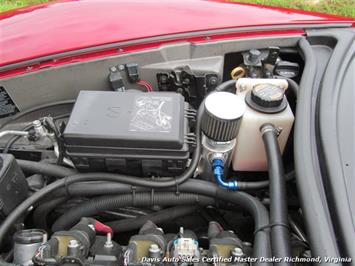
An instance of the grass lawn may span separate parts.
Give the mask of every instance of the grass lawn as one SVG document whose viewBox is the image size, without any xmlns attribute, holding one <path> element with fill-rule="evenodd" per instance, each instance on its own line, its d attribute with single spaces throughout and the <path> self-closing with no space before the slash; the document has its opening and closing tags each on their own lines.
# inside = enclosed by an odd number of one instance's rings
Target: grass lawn
<svg viewBox="0 0 355 266">
<path fill-rule="evenodd" d="M 333 14 L 351 17 L 355 17 L 355 0 L 322 0 L 316 1 L 320 3 L 310 4 L 311 0 L 230 0 L 235 1 L 249 3 L 253 3 L 291 8 L 314 11 Z M 0 0 L 0 11 L 4 11 L 25 6 L 28 5 L 42 3 L 50 1 L 51 0 Z"/>
<path fill-rule="evenodd" d="M 0 0 L 0 12 L 9 10 L 13 9 L 30 5 L 42 3 L 49 2 L 49 0 Z"/>
<path fill-rule="evenodd" d="M 312 1 L 308 0 L 250 0 L 234 0 L 238 2 L 253 3 L 268 5 L 277 6 L 281 7 L 299 9 L 332 14 L 344 16 L 351 17 L 355 18 L 355 0 L 324 0 L 314 1 L 319 3 L 311 3 Z"/>
</svg>

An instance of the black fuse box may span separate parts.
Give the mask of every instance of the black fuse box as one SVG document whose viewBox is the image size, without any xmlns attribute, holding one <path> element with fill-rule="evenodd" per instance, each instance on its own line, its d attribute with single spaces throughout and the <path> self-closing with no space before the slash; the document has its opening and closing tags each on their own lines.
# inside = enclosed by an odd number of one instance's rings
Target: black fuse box
<svg viewBox="0 0 355 266">
<path fill-rule="evenodd" d="M 27 198 L 29 190 L 27 182 L 25 177 L 22 171 L 18 165 L 13 155 L 9 154 L 1 154 L 0 157 L 0 218 L 4 218 L 15 208 L 24 200 Z"/>
<path fill-rule="evenodd" d="M 142 176 L 157 175 L 173 175 L 181 173 L 185 169 L 191 147 L 186 141 L 186 136 L 189 132 L 188 120 L 185 115 L 187 105 L 180 94 L 165 92 L 152 92 L 148 93 L 134 92 L 81 91 L 77 99 L 67 125 L 63 134 L 65 142 L 66 151 L 73 161 L 76 167 L 81 170 L 96 171 L 104 170 Z M 191 140 L 191 136 L 187 139 Z"/>
</svg>

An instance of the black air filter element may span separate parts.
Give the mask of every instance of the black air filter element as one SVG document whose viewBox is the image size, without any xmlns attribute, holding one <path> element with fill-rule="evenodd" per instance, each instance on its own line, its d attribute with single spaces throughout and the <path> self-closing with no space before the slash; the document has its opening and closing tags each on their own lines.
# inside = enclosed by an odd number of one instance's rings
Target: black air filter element
<svg viewBox="0 0 355 266">
<path fill-rule="evenodd" d="M 209 138 L 216 141 L 229 141 L 236 138 L 238 132 L 240 120 L 243 115 L 245 111 L 245 103 L 240 97 L 235 94 L 227 92 L 216 92 L 211 94 L 206 98 L 205 103 L 205 108 L 204 113 L 202 119 L 201 128 L 204 134 Z"/>
</svg>

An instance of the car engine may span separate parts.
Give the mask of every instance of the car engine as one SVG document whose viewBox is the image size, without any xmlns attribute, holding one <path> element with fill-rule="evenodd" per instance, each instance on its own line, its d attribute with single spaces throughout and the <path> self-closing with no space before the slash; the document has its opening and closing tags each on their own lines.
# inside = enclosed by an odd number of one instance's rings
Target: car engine
<svg viewBox="0 0 355 266">
<path fill-rule="evenodd" d="M 298 84 L 302 74 L 304 62 L 296 50 L 271 46 L 260 49 L 245 50 L 225 55 L 223 63 L 217 70 L 204 61 L 198 64 L 175 61 L 144 65 L 131 59 L 114 64 L 105 69 L 106 79 L 102 78 L 105 89 L 86 89 L 77 82 L 79 88 L 74 99 L 62 98 L 58 102 L 19 111 L 14 96 L 2 89 L 3 109 L 0 136 L 2 152 L 0 156 L 0 251 L 4 265 L 201 265 L 270 265 L 283 257 L 283 265 L 308 265 L 311 255 L 297 193 L 293 159 L 293 130 Z"/>
</svg>

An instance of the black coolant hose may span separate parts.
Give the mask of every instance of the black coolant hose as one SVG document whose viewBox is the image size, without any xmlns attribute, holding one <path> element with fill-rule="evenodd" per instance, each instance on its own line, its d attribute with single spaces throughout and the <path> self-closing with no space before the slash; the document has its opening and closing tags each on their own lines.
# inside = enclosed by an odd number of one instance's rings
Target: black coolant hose
<svg viewBox="0 0 355 266">
<path fill-rule="evenodd" d="M 245 191 L 250 190 L 254 190 L 261 189 L 269 187 L 270 183 L 270 181 L 268 180 L 264 180 L 262 181 L 258 181 L 248 182 L 238 181 L 238 190 Z M 290 181 L 294 179 L 295 177 L 295 171 L 293 170 L 285 174 L 285 179 L 286 181 Z"/>
<path fill-rule="evenodd" d="M 232 80 L 234 79 L 230 80 L 229 80 L 220 84 L 216 87 L 215 91 L 222 91 L 235 93 L 236 91 L 236 80 Z"/>
<path fill-rule="evenodd" d="M 288 83 L 288 87 L 292 92 L 297 99 L 298 92 L 299 90 L 299 86 L 296 81 L 295 81 L 290 78 L 286 78 L 281 76 L 276 75 L 275 77 L 274 75 L 274 78 L 281 79 L 285 79 Z"/>
<path fill-rule="evenodd" d="M 174 220 L 180 217 L 182 217 L 197 211 L 199 207 L 197 205 L 193 206 L 186 206 L 177 206 L 165 209 L 152 213 L 135 218 L 122 219 L 117 221 L 107 222 L 105 224 L 111 227 L 114 232 L 120 233 L 135 230 L 141 228 L 147 221 L 151 221 L 156 224 L 161 224 L 165 222 Z"/>
<path fill-rule="evenodd" d="M 41 162 L 35 162 L 26 160 L 22 160 L 18 159 L 16 160 L 21 169 L 25 172 L 31 174 L 38 174 L 45 175 L 58 178 L 62 178 L 64 177 L 73 175 L 77 173 L 78 172 L 74 169 L 68 168 L 63 166 L 52 164 Z"/>
<path fill-rule="evenodd" d="M 113 182 L 106 182 L 98 181 L 96 182 L 87 182 L 75 183 L 66 188 L 62 188 L 58 190 L 54 193 L 55 197 L 59 197 L 67 195 L 74 196 L 96 196 L 104 194 L 108 195 L 113 194 L 119 194 L 126 193 L 128 188 L 132 186 Z M 261 189 L 269 187 L 270 181 L 268 180 L 264 180 L 262 181 L 249 181 L 251 182 L 238 181 L 238 191 L 244 191 Z M 293 170 L 285 174 L 285 180 L 288 181 L 294 180 L 295 176 L 295 171 Z M 138 192 L 147 191 L 144 187 L 137 187 L 134 189 Z"/>
<path fill-rule="evenodd" d="M 91 199 L 72 208 L 57 219 L 52 228 L 53 232 L 69 229 L 79 221 L 83 217 L 89 217 L 97 215 L 107 211 L 113 211 L 125 206 L 140 207 L 145 207 L 157 205 L 161 206 L 182 205 L 197 205 L 205 206 L 214 204 L 215 200 L 209 197 L 192 194 L 181 193 L 177 194 L 172 192 L 156 192 L 153 194 L 149 192 L 142 193 L 134 193 L 112 196 L 105 196 Z"/>
<path fill-rule="evenodd" d="M 47 215 L 55 208 L 62 204 L 68 200 L 68 198 L 64 196 L 64 197 L 53 198 L 49 200 L 46 201 L 40 205 L 36 207 L 32 215 L 34 219 L 33 220 L 34 225 L 39 228 L 47 229 Z"/>
<path fill-rule="evenodd" d="M 242 192 L 235 192 L 229 191 L 227 194 L 225 189 L 219 187 L 215 184 L 207 181 L 191 179 L 177 187 L 164 188 L 164 191 L 176 192 L 193 193 L 210 197 L 231 203 L 240 206 L 248 212 L 249 212 L 254 219 L 255 232 L 254 243 L 254 257 L 271 257 L 270 238 L 268 229 L 269 223 L 269 215 L 267 210 L 263 204 L 257 199 L 249 194 Z M 133 187 L 131 185 L 111 182 L 82 182 L 80 183 L 68 185 L 66 190 L 61 189 L 55 192 L 55 196 L 62 196 L 68 194 L 72 196 L 95 196 L 105 194 L 120 194 L 129 193 L 133 191 L 138 192 L 151 191 L 149 188 Z M 257 265 L 268 265 L 268 263 L 261 263 Z M 162 191 L 160 189 L 154 191 Z"/>
<path fill-rule="evenodd" d="M 165 188 L 164 191 L 171 191 L 175 193 L 177 191 L 184 193 L 192 193 L 217 199 L 241 206 L 253 217 L 255 229 L 254 244 L 254 252 L 253 256 L 258 258 L 271 256 L 270 243 L 270 236 L 267 228 L 269 224 L 269 215 L 267 210 L 259 200 L 249 194 L 242 192 L 231 192 L 226 193 L 226 190 L 219 187 L 211 182 L 191 179 L 184 183 L 174 187 Z M 63 179 L 57 180 L 34 194 L 24 201 L 15 209 L 11 213 L 3 222 L 0 227 L 0 244 L 3 241 L 6 234 L 12 226 L 21 216 L 25 215 L 29 207 L 36 203 L 43 198 L 49 195 L 53 195 L 54 192 L 63 187 L 67 187 L 67 191 L 74 194 L 70 188 L 74 183 L 81 182 L 96 181 L 91 184 L 96 185 L 98 180 L 102 182 L 106 181 L 110 181 L 110 186 L 115 185 L 115 189 L 120 191 L 122 193 L 128 193 L 132 192 L 132 184 L 122 184 L 118 182 L 114 176 L 104 178 L 93 174 L 89 176 L 79 174 Z M 258 263 L 258 265 L 269 265 L 269 263 Z M 106 191 L 96 191 L 104 195 Z"/>
<path fill-rule="evenodd" d="M 261 131 L 267 158 L 270 184 L 269 186 L 270 196 L 270 214 L 271 236 L 272 255 L 278 258 L 288 258 L 292 257 L 290 245 L 290 234 L 288 218 L 286 183 L 284 176 L 284 172 L 279 144 L 278 145 L 276 129 L 272 124 L 265 124 L 259 129 Z M 293 265 L 284 260 L 277 265 Z"/>
<path fill-rule="evenodd" d="M 110 181 L 123 183 L 138 186 L 153 188 L 160 188 L 175 187 L 185 182 L 194 174 L 199 162 L 201 149 L 201 131 L 200 127 L 201 123 L 201 117 L 203 112 L 204 104 L 202 103 L 197 113 L 196 134 L 196 147 L 192 157 L 191 163 L 188 169 L 184 173 L 177 177 L 160 180 L 161 179 L 155 180 L 134 177 L 126 175 L 103 173 L 86 173 L 70 175 L 67 168 L 63 168 L 58 172 L 53 172 L 56 176 L 65 177 L 50 184 L 34 194 L 19 205 L 3 222 L 0 227 L 0 245 L 5 235 L 17 219 L 26 213 L 27 209 L 44 197 L 61 187 L 67 186 L 71 183 L 86 181 Z M 19 164 L 22 164 L 21 168 L 26 171 L 32 170 L 39 173 L 44 173 L 43 167 L 37 167 L 39 163 L 24 161 L 19 160 Z M 48 164 L 46 170 L 52 170 L 50 164 Z M 60 168 L 56 168 L 57 171 Z"/>
</svg>

